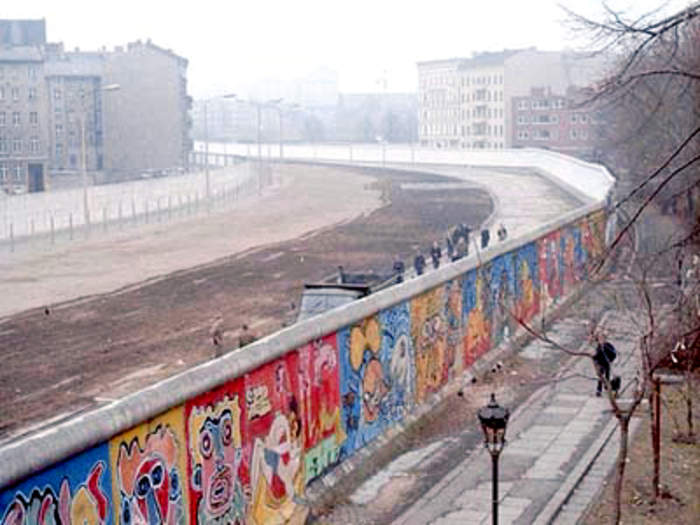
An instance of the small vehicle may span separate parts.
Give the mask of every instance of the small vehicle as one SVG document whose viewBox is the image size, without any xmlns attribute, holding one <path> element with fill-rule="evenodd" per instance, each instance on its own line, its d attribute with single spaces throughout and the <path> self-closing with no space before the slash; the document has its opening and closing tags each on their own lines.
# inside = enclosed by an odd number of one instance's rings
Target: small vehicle
<svg viewBox="0 0 700 525">
<path fill-rule="evenodd" d="M 377 291 L 397 283 L 395 274 L 387 275 L 381 275 L 373 273 L 351 273 L 341 272 L 316 283 L 305 283 L 296 321 L 302 321 L 365 297 Z"/>
</svg>

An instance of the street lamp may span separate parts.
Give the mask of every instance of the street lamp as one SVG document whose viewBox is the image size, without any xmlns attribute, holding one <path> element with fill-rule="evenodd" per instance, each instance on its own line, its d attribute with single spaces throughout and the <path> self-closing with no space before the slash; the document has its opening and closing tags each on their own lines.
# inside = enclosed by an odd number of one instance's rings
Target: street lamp
<svg viewBox="0 0 700 525">
<path fill-rule="evenodd" d="M 87 109 L 85 106 L 84 92 L 81 99 L 82 111 L 79 117 L 81 144 L 81 175 L 83 190 L 83 198 L 84 220 L 86 228 L 90 225 L 90 215 L 88 201 L 87 178 L 87 169 L 86 136 L 85 130 L 87 115 Z M 100 87 L 96 90 L 106 92 L 120 90 L 120 84 L 108 84 Z"/>
<path fill-rule="evenodd" d="M 204 123 L 205 145 L 205 186 L 207 205 L 208 209 L 210 205 L 210 183 L 209 160 L 209 141 L 208 118 L 208 105 L 209 99 L 204 99 Z M 213 98 L 234 99 L 238 96 L 233 93 L 230 93 Z"/>
<path fill-rule="evenodd" d="M 506 428 L 510 413 L 508 409 L 501 406 L 496 402 L 495 395 L 492 392 L 490 402 L 486 406 L 479 409 L 478 416 L 484 435 L 484 443 L 492 458 L 492 521 L 493 525 L 497 525 L 498 521 L 498 458 L 505 444 L 505 438 Z"/>
</svg>

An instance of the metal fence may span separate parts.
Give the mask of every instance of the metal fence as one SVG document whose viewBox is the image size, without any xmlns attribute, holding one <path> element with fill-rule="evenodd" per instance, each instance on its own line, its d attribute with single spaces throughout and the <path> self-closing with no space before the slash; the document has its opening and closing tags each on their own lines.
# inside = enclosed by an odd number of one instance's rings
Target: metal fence
<svg viewBox="0 0 700 525">
<path fill-rule="evenodd" d="M 232 207 L 239 201 L 258 194 L 273 183 L 273 170 L 268 163 L 242 162 L 227 162 L 210 166 L 208 185 L 206 173 L 201 166 L 193 173 L 167 177 L 132 181 L 122 183 L 0 197 L 0 249 L 6 253 L 40 245 L 48 245 L 135 226 L 171 221 Z"/>
</svg>

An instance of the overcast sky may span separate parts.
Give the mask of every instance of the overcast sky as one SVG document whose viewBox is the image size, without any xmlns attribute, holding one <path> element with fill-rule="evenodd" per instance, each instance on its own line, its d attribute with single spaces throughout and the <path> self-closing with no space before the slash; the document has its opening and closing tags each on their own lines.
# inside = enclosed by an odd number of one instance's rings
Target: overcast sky
<svg viewBox="0 0 700 525">
<path fill-rule="evenodd" d="M 417 87 L 416 61 L 471 55 L 475 51 L 535 46 L 544 50 L 580 47 L 568 32 L 560 4 L 592 17 L 600 12 L 599 0 L 372 0 L 229 0 L 186 2 L 155 0 L 24 0 L 20 2 L 5 0 L 0 15 L 4 18 L 46 18 L 48 41 L 63 41 L 67 48 L 98 49 L 104 45 L 109 48 L 139 39 L 148 39 L 189 59 L 189 91 L 195 98 L 229 92 L 242 93 L 246 85 L 263 78 L 294 78 L 324 65 L 338 72 L 341 92 L 379 91 L 379 80 L 386 75 L 388 91 L 415 91 Z M 690 3 L 683 0 L 610 0 L 609 4 L 638 13 L 667 3 L 666 10 L 674 10 Z"/>
</svg>

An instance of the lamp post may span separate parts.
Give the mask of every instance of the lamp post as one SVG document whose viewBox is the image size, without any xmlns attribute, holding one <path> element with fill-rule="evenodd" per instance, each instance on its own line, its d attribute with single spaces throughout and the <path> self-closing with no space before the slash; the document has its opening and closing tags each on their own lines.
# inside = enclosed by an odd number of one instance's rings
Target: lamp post
<svg viewBox="0 0 700 525">
<path fill-rule="evenodd" d="M 204 99 L 204 124 L 205 146 L 205 187 L 207 206 L 208 210 L 210 206 L 210 183 L 209 160 L 209 140 L 208 117 L 208 105 L 209 99 Z M 235 99 L 238 95 L 231 93 L 214 98 Z"/>
<path fill-rule="evenodd" d="M 84 221 L 86 227 L 90 226 L 90 216 L 88 200 L 87 179 L 87 163 L 86 140 L 86 134 L 85 132 L 87 116 L 87 109 L 85 106 L 85 95 L 83 92 L 81 101 L 82 109 L 79 117 L 81 144 L 81 175 L 83 191 L 83 199 Z M 120 90 L 120 84 L 107 84 L 92 91 L 102 91 L 106 92 Z"/>
<path fill-rule="evenodd" d="M 492 392 L 490 402 L 486 406 L 479 409 L 478 416 L 484 435 L 484 443 L 492 458 L 492 521 L 493 525 L 498 525 L 498 462 L 499 456 L 505 444 L 505 436 L 508 419 L 510 414 L 508 409 L 501 406 L 496 402 L 495 395 Z"/>
</svg>

